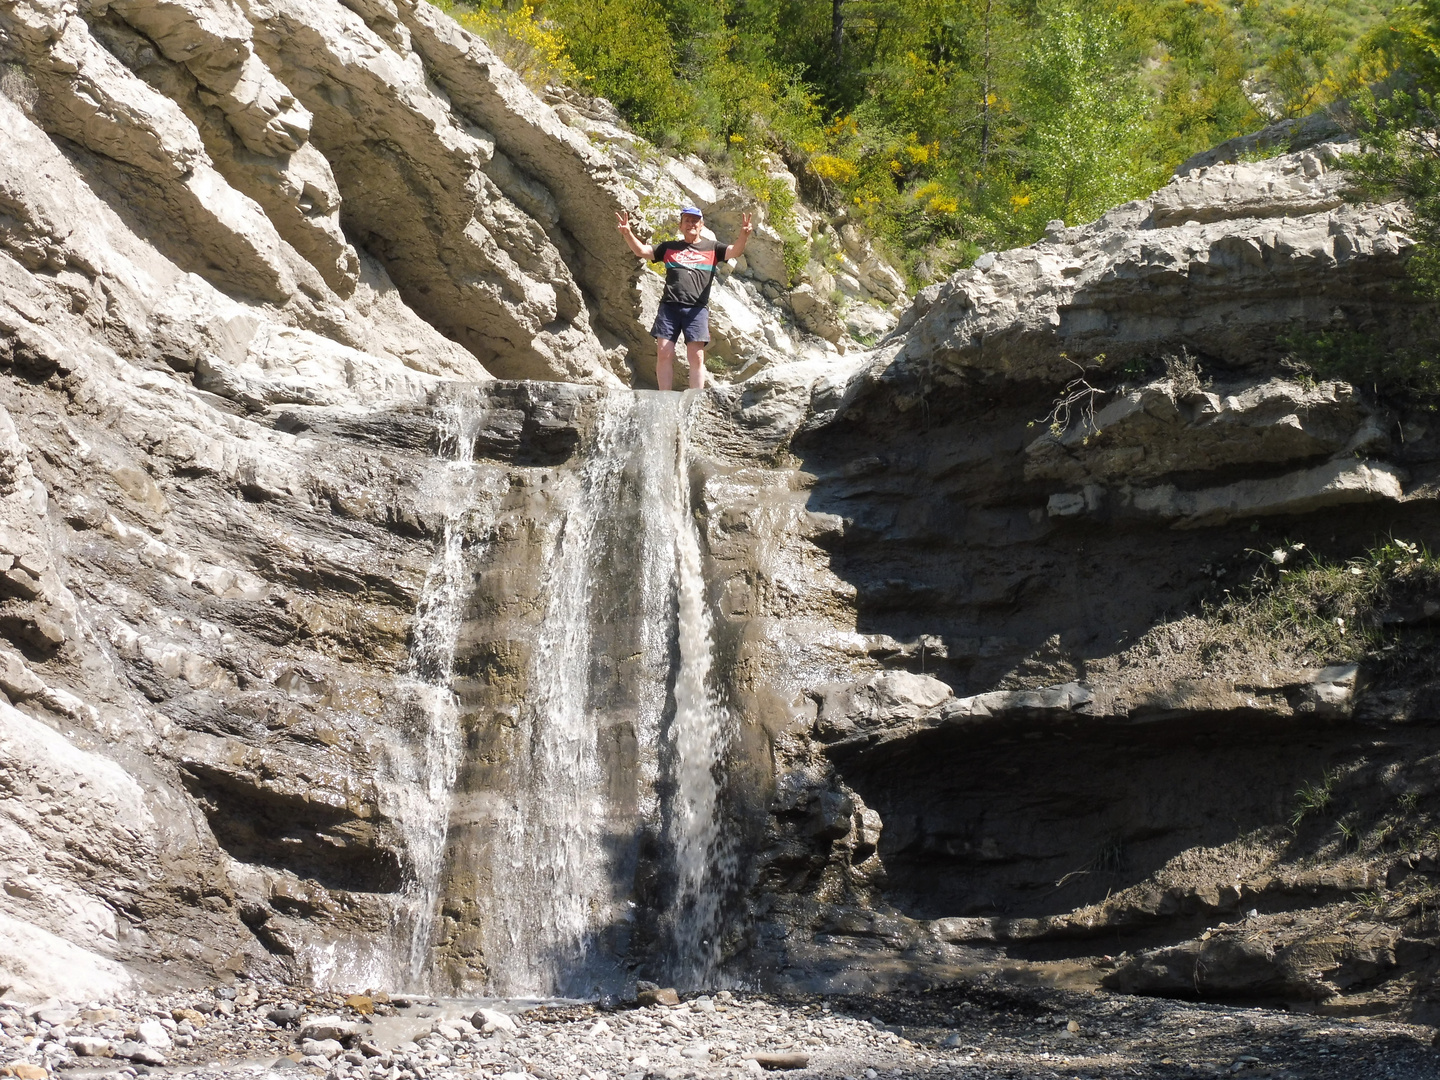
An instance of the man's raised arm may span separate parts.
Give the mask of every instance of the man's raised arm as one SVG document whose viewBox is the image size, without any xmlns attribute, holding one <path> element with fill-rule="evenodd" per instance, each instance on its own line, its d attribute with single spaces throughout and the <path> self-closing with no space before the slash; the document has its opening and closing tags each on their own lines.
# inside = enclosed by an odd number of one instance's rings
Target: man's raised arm
<svg viewBox="0 0 1440 1080">
<path fill-rule="evenodd" d="M 742 217 L 742 224 L 739 238 L 737 242 L 729 246 L 726 252 L 726 260 L 739 258 L 743 254 L 753 229 L 752 219 L 750 213 L 744 213 Z"/>
<path fill-rule="evenodd" d="M 616 212 L 617 228 L 634 254 L 638 257 L 650 261 L 654 261 L 654 250 L 653 246 L 640 243 L 633 233 L 631 229 L 627 212 Z"/>
</svg>

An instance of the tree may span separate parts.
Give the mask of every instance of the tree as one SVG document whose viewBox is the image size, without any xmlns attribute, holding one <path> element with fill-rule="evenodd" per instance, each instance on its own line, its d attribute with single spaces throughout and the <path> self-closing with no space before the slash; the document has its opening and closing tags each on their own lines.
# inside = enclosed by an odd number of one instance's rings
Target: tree
<svg viewBox="0 0 1440 1080">
<path fill-rule="evenodd" d="M 1138 78 L 1140 54 L 1124 22 L 1097 0 L 1043 0 L 1039 5 L 1039 25 L 1026 59 L 1020 88 L 1022 116 L 1026 124 L 1022 178 L 1028 182 L 1028 194 L 1017 196 L 1017 207 L 1034 227 L 1051 217 L 1073 222 L 1091 220 L 1107 208 L 1139 192 L 1156 171 L 1147 149 L 1145 117 L 1147 100 Z"/>
</svg>

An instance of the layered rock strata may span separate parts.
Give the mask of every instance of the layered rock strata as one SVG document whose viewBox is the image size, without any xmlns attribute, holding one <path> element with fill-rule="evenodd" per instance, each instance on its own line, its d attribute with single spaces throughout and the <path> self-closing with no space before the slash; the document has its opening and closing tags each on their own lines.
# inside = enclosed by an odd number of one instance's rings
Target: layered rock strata
<svg viewBox="0 0 1440 1080">
<path fill-rule="evenodd" d="M 137 978 L 262 973 L 352 988 L 411 982 L 477 992 L 491 979 L 483 824 L 501 815 L 517 717 L 535 682 L 546 554 L 569 519 L 602 394 L 636 368 L 655 282 L 618 245 L 611 211 L 630 208 L 657 229 L 678 204 L 698 200 L 722 237 L 744 204 L 693 160 L 657 160 L 598 103 L 528 91 L 474 39 L 422 4 L 79 5 L 0 2 L 3 47 L 37 91 L 25 108 L 0 102 L 0 398 L 0 691 L 3 979 L 17 995 L 101 996 Z M 1410 243 L 1400 207 L 1349 204 L 1324 145 L 1266 162 L 1199 167 L 1152 197 L 1021 250 L 994 254 L 922 295 L 875 350 L 851 343 L 887 332 L 902 285 L 838 219 L 833 256 L 792 290 L 775 228 L 716 290 L 726 366 L 751 377 L 708 394 L 691 428 L 690 494 L 702 528 L 716 693 L 738 724 L 720 805 L 737 868 L 720 949 L 730 971 L 781 985 L 865 986 L 987 967 L 1138 992 L 1268 996 L 1350 1008 L 1434 1009 L 1433 844 L 1376 838 L 1397 807 L 1422 824 L 1437 812 L 1434 675 L 1340 664 L 1296 646 L 1218 651 L 1203 608 L 1262 551 L 1354 558 L 1382 538 L 1433 534 L 1440 437 L 1427 416 L 1335 380 L 1300 381 L 1281 362 L 1295 334 L 1347 326 L 1399 339 L 1412 313 L 1395 289 Z M 663 863 L 636 835 L 606 956 L 641 976 L 659 963 L 667 884 L 646 874 Z M 434 581 L 452 572 L 466 588 L 446 665 L 415 659 Z M 640 650 L 619 630 L 596 648 L 597 669 L 630 671 Z M 467 393 L 479 401 L 454 483 L 451 405 Z M 631 604 L 616 523 L 605 611 Z M 625 700 L 605 701 L 610 759 L 626 762 Z M 454 756 L 422 754 L 453 692 Z M 1403 625 L 1428 634 L 1431 597 L 1416 597 Z M 439 873 L 420 872 L 438 833 L 450 846 Z M 633 777 L 617 768 L 606 797 L 625 804 Z M 1184 991 L 1197 962 L 1214 975 Z"/>
<path fill-rule="evenodd" d="M 286 6 L 213 3 L 48 4 L 17 0 L 0 9 L 0 54 L 17 86 L 29 85 L 31 119 L 60 144 L 73 169 L 161 255 L 239 301 L 274 308 L 284 321 L 354 347 L 371 348 L 351 323 L 365 318 L 375 292 L 394 292 L 429 325 L 473 355 L 453 372 L 605 383 L 651 378 L 653 349 L 640 318 L 652 315 L 656 289 L 615 232 L 613 212 L 646 209 L 641 228 L 670 228 L 679 205 L 699 200 L 732 233 L 746 199 L 732 187 L 710 181 L 704 163 L 671 161 L 613 123 L 569 126 L 576 110 L 543 103 L 475 37 L 426 3 Z M 851 333 L 831 304 L 805 291 L 793 306 L 778 233 L 764 225 L 740 279 L 718 290 L 716 360 L 737 369 L 763 367 L 807 339 L 819 355 L 846 347 Z M 849 229 L 840 272 L 856 307 L 855 333 L 875 334 L 891 327 L 904 283 Z M 422 355 L 462 353 L 426 331 L 390 342 L 422 367 L 437 368 Z M 835 281 L 818 263 L 811 274 L 827 292 Z"/>
<path fill-rule="evenodd" d="M 887 345 L 847 366 L 777 368 L 716 396 L 704 489 L 716 602 L 736 653 L 732 687 L 773 734 L 775 782 L 741 955 L 771 958 L 777 984 L 834 987 L 933 979 L 999 964 L 1022 978 L 1087 980 L 1133 991 L 1328 1003 L 1330 1007 L 1436 1010 L 1434 929 L 1420 900 L 1434 884 L 1424 834 L 1435 804 L 1436 686 L 1427 665 L 1370 669 L 1307 653 L 1283 623 L 1244 645 L 1205 617 L 1263 561 L 1357 558 L 1391 538 L 1432 537 L 1440 453 L 1429 416 L 1338 382 L 1297 381 L 1283 366 L 1285 339 L 1326 327 L 1361 327 L 1402 340 L 1414 317 L 1394 285 L 1409 245 L 1400 208 L 1341 204 L 1326 146 L 1256 165 L 1212 166 L 1083 228 L 1058 230 L 1031 249 L 995 254 L 921 295 Z M 1440 597 L 1419 598 L 1393 618 L 1400 650 L 1424 650 Z"/>
</svg>

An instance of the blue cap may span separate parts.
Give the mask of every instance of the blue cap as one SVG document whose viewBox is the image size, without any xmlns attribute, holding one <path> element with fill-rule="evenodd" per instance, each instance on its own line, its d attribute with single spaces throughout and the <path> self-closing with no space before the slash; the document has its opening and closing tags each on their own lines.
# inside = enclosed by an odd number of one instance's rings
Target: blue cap
<svg viewBox="0 0 1440 1080">
<path fill-rule="evenodd" d="M 703 219 L 703 214 L 701 210 L 694 206 L 685 206 L 680 211 L 681 216 L 690 215 Z"/>
</svg>

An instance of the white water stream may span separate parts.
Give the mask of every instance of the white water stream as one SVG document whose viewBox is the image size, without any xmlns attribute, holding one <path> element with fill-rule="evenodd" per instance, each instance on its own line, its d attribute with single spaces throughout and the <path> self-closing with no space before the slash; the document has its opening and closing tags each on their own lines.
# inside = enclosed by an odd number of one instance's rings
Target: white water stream
<svg viewBox="0 0 1440 1080">
<path fill-rule="evenodd" d="M 712 973 L 718 953 L 719 887 L 716 878 L 727 870 L 718 823 L 723 763 L 730 741 L 730 716 L 717 702 L 713 683 L 713 637 L 691 497 L 683 411 L 691 395 L 619 392 L 602 395 L 594 432 L 548 559 L 543 591 L 547 602 L 534 655 L 531 697 L 523 710 L 510 774 L 513 803 L 495 831 L 491 861 L 492 930 L 485 951 L 494 993 L 589 995 L 618 978 L 615 955 L 601 945 L 607 934 L 636 919 L 623 865 L 643 829 L 662 835 L 673 861 L 675 905 L 668 918 L 678 981 L 698 984 Z M 632 805 L 617 808 L 602 743 L 618 724 L 634 732 L 637 797 Z M 607 656 L 621 642 L 639 642 L 633 657 Z M 621 611 L 640 625 L 620 628 L 607 624 Z M 617 721 L 613 702 L 619 697 L 627 706 Z"/>
<path fill-rule="evenodd" d="M 717 971 L 723 891 L 736 869 L 722 826 L 724 769 L 735 722 L 717 695 L 714 634 L 703 571 L 702 541 L 693 508 L 686 428 L 694 394 L 602 392 L 593 428 L 574 471 L 542 470 L 547 496 L 564 509 L 554 518 L 539 595 L 545 606 L 534 642 L 528 690 L 508 742 L 486 842 L 484 961 L 492 994 L 592 996 L 624 980 L 632 931 L 646 921 L 649 972 L 683 987 L 705 985 Z M 472 460 L 486 395 L 476 389 L 449 405 L 442 464 L 428 476 L 419 503 L 445 515 L 444 531 L 417 606 L 409 665 L 397 685 L 414 731 L 389 749 L 391 784 L 383 810 L 402 832 L 407 859 L 390 951 L 384 958 L 332 947 L 315 965 L 326 981 L 428 990 L 461 750 L 460 707 L 452 688 L 457 644 L 485 552 L 482 509 L 510 488 L 505 472 Z M 650 904 L 660 897 L 667 910 L 637 912 L 639 865 L 645 861 Z"/>
<path fill-rule="evenodd" d="M 476 531 L 474 519 L 486 494 L 486 479 L 472 460 L 481 404 L 474 395 L 463 395 L 447 404 L 441 450 L 445 463 L 428 477 L 423 502 L 445 515 L 443 537 L 426 578 L 417 608 L 408 667 L 399 685 L 417 719 L 418 737 L 389 747 L 395 804 L 387 809 L 404 837 L 407 860 L 404 885 L 396 920 L 396 984 L 410 990 L 426 990 L 443 872 L 452 793 L 459 768 L 461 746 L 458 703 L 451 687 L 456 646 L 479 552 L 471 541 Z"/>
</svg>

